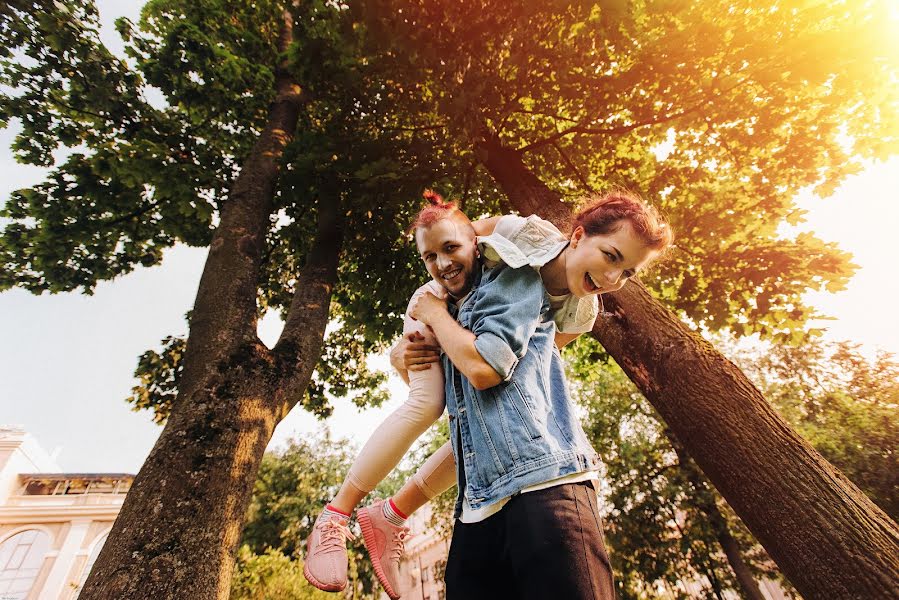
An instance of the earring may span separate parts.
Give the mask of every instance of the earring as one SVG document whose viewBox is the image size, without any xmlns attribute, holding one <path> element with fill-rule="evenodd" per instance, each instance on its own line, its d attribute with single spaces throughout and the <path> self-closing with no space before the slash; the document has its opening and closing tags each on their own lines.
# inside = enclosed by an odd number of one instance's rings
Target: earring
<svg viewBox="0 0 899 600">
<path fill-rule="evenodd" d="M 599 298 L 600 308 L 598 316 L 604 318 L 610 318 L 616 315 L 612 312 L 607 312 L 604 306 L 604 303 L 602 298 L 602 294 L 599 294 Z"/>
</svg>

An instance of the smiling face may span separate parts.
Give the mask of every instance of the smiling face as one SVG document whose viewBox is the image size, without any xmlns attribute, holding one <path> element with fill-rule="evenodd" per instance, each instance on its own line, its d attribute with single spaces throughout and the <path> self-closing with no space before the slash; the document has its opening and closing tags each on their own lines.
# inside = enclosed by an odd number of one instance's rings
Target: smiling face
<svg viewBox="0 0 899 600">
<path fill-rule="evenodd" d="M 421 257 L 424 262 L 429 274 L 455 298 L 460 298 L 466 295 L 471 289 L 478 266 L 476 240 L 475 234 L 471 226 L 458 222 L 453 218 L 444 218 L 434 223 L 429 227 L 418 227 L 415 232 L 416 243 Z"/>
<path fill-rule="evenodd" d="M 582 227 L 577 227 L 572 234 L 566 262 L 566 279 L 568 288 L 575 296 L 582 297 L 590 295 L 615 291 L 621 288 L 626 282 L 654 259 L 658 252 L 646 246 L 635 233 L 629 221 L 623 220 L 616 231 L 592 236 L 587 235 Z"/>
</svg>

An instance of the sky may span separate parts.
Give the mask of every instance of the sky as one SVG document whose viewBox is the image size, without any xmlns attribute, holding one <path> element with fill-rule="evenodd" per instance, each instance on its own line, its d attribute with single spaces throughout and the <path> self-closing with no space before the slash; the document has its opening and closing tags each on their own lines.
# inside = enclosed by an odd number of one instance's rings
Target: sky
<svg viewBox="0 0 899 600">
<path fill-rule="evenodd" d="M 65 471 L 129 472 L 136 473 L 161 431 L 146 412 L 134 413 L 124 401 L 135 382 L 132 374 L 141 353 L 158 345 L 162 337 L 186 333 L 185 312 L 191 308 L 207 251 L 180 246 L 167 251 L 163 264 L 99 284 L 93 296 L 70 294 L 34 296 L 17 288 L 0 294 L 0 424 L 22 424 L 48 451 L 59 450 L 58 462 Z M 831 198 L 821 199 L 808 190 L 798 195 L 797 203 L 809 212 L 799 230 L 812 231 L 852 253 L 860 269 L 844 292 L 808 294 L 808 301 L 835 319 L 821 323 L 830 339 L 858 341 L 869 356 L 879 348 L 899 354 L 899 321 L 894 314 L 899 287 L 896 233 L 899 229 L 899 156 L 885 163 L 872 163 L 861 173 L 847 179 Z M 334 400 L 335 413 L 326 423 L 334 435 L 361 446 L 374 427 L 405 398 L 405 386 L 395 375 L 390 379 L 391 401 L 381 408 L 361 412 L 347 400 Z M 13 190 L 39 183 L 45 171 L 15 163 L 9 148 L 15 129 L 0 130 L 0 204 L 5 202 Z M 323 425 L 303 410 L 295 410 L 277 427 L 270 448 L 282 446 L 291 438 L 319 431 Z M 114 50 L 122 45 L 111 28 L 112 20 L 121 15 L 137 18 L 135 4 L 101 1 L 102 38 Z M 277 339 L 281 321 L 271 314 L 260 322 L 260 338 L 270 346 Z M 374 358 L 373 366 L 388 369 L 385 356 Z"/>
</svg>

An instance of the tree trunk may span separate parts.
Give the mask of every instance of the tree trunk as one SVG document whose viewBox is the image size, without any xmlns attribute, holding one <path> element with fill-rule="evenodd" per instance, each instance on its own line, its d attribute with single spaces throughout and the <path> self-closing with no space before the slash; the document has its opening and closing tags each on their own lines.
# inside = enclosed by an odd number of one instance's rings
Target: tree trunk
<svg viewBox="0 0 899 600">
<path fill-rule="evenodd" d="M 297 390 L 305 389 L 320 353 L 341 242 L 338 204 L 319 203 L 319 235 L 301 273 L 282 342 L 270 352 L 256 336 L 256 302 L 262 252 L 283 150 L 292 138 L 304 98 L 283 63 L 276 72 L 276 94 L 266 124 L 237 178 L 230 200 L 222 206 L 220 224 L 213 238 L 195 302 L 178 396 L 163 432 L 137 476 L 118 517 L 79 598 L 93 600 L 132 599 L 227 599 L 236 550 L 259 464 L 276 425 L 296 402 Z M 292 40 L 292 16 L 285 10 L 279 45 L 283 56 Z"/>
<path fill-rule="evenodd" d="M 593 333 L 651 403 L 697 463 L 796 588 L 806 599 L 856 599 L 861 600 L 899 598 L 899 526 L 805 441 L 776 412 L 740 370 L 651 296 L 643 285 L 635 280 L 616 293 L 604 295 L 606 307 L 614 316 L 598 319 Z M 482 162 L 522 215 L 537 213 L 558 223 L 569 212 L 558 196 L 529 171 L 517 153 L 502 146 L 498 139 L 488 134 L 476 142 Z"/>
<path fill-rule="evenodd" d="M 765 600 L 759 587 L 758 583 L 743 558 L 738 544 L 731 534 L 725 524 L 720 528 L 716 527 L 716 536 L 721 546 L 734 573 L 742 594 L 746 600 Z"/>
</svg>

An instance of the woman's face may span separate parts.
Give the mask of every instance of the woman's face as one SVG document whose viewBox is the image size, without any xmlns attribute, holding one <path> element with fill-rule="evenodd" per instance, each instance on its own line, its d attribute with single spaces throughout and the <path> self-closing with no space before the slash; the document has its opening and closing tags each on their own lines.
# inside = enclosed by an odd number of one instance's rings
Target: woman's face
<svg viewBox="0 0 899 600">
<path fill-rule="evenodd" d="M 570 247 L 566 262 L 566 276 L 568 289 L 578 297 L 615 291 L 619 289 L 632 277 L 645 267 L 659 252 L 646 247 L 634 232 L 630 222 L 625 220 L 621 222 L 618 230 L 610 233 L 591 236 L 587 235 L 582 227 L 576 228 L 572 234 Z"/>
</svg>

